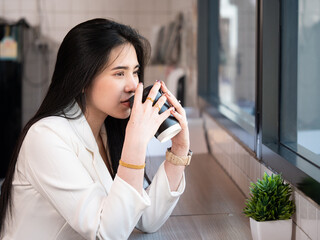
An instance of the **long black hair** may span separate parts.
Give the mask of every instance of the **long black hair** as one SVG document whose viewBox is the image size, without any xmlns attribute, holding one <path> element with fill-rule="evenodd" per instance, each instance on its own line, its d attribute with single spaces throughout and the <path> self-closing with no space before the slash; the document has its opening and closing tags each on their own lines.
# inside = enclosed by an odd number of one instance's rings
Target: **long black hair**
<svg viewBox="0 0 320 240">
<path fill-rule="evenodd" d="M 113 48 L 127 43 L 132 44 L 135 49 L 140 67 L 139 73 L 139 81 L 143 81 L 144 68 L 150 56 L 150 43 L 129 26 L 105 19 L 94 19 L 81 23 L 70 30 L 63 40 L 58 51 L 56 63 L 50 86 L 46 95 L 38 111 L 23 129 L 17 144 L 13 152 L 4 182 L 1 189 L 0 202 L 0 236 L 4 229 L 4 223 L 6 214 L 11 213 L 12 205 L 12 181 L 14 176 L 15 168 L 19 152 L 23 141 L 30 127 L 36 122 L 43 118 L 50 116 L 62 116 L 67 108 L 78 102 L 83 113 L 86 108 L 86 103 L 83 91 L 91 84 L 93 79 L 102 71 L 108 62 L 110 53 Z M 108 116 L 105 121 L 108 139 L 108 146 L 112 165 L 113 173 L 117 172 L 125 135 L 125 128 L 129 119 L 118 119 Z"/>
</svg>

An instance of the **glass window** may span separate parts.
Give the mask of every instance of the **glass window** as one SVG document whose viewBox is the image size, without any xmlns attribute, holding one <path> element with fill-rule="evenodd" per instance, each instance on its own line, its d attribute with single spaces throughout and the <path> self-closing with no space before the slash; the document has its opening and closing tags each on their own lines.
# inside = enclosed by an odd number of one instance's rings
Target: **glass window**
<svg viewBox="0 0 320 240">
<path fill-rule="evenodd" d="M 249 0 L 240 1 L 220 0 L 220 19 L 219 23 L 220 31 L 220 53 L 219 76 L 219 95 L 220 101 L 231 109 L 246 117 L 250 124 L 254 126 L 255 87 L 255 1 Z"/>
<path fill-rule="evenodd" d="M 280 115 L 281 119 L 280 142 L 304 158 L 320 166 L 320 67 L 320 2 L 317 0 L 300 0 L 296 6 L 297 11 L 294 11 L 289 1 L 284 1 L 283 12 L 284 10 L 283 29 L 288 29 L 283 32 L 282 50 L 281 99 L 282 102 Z"/>
<path fill-rule="evenodd" d="M 209 46 L 210 50 L 209 59 L 209 76 L 207 93 L 208 101 L 218 106 L 219 111 L 251 134 L 254 135 L 254 129 L 255 121 L 254 117 L 255 113 L 255 83 L 256 21 L 256 11 L 255 0 L 244 0 L 240 1 L 224 0 L 219 0 L 215 1 L 209 1 L 209 5 L 215 2 L 219 10 L 217 19 L 209 21 Z M 215 10 L 212 6 L 209 15 L 209 19 L 215 14 Z"/>
</svg>

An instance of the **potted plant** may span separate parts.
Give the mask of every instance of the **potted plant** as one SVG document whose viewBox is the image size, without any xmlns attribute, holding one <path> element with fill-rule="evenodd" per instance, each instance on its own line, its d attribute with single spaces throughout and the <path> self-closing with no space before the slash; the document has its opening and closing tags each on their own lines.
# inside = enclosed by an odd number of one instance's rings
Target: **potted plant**
<svg viewBox="0 0 320 240">
<path fill-rule="evenodd" d="M 277 175 L 271 174 L 271 177 L 265 172 L 262 180 L 258 179 L 256 183 L 251 182 L 250 193 L 250 198 L 246 200 L 246 206 L 243 211 L 246 216 L 250 217 L 250 226 L 253 240 L 275 239 L 279 239 L 283 240 L 287 239 L 291 239 L 292 231 L 292 221 L 291 217 L 295 211 L 295 205 L 291 198 L 292 190 L 289 184 L 285 183 L 281 175 Z"/>
</svg>

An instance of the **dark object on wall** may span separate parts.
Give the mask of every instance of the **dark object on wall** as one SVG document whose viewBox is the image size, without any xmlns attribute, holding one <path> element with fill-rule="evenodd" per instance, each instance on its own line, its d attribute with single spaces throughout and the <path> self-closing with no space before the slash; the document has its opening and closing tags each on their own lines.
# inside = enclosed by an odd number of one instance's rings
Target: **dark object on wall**
<svg viewBox="0 0 320 240">
<path fill-rule="evenodd" d="M 21 102 L 22 80 L 22 68 L 21 63 L 8 60 L 4 61 L 0 60 L 0 103 L 1 107 L 0 130 L 1 141 L 0 148 L 1 155 L 0 164 L 0 178 L 4 178 L 14 146 L 17 140 L 21 130 L 21 126 L 22 106 Z"/>
<path fill-rule="evenodd" d="M 181 105 L 184 106 L 185 104 L 185 95 L 184 97 L 185 89 L 185 76 L 183 76 L 179 78 L 177 88 L 177 99 L 180 100 Z"/>
<path fill-rule="evenodd" d="M 0 42 L 10 33 L 10 38 L 14 40 L 17 44 L 17 56 L 12 58 L 7 58 L 0 54 L 3 57 L 0 57 L 0 107 L 1 111 L 0 124 L 0 133 L 1 139 L 0 150 L 1 154 L 0 161 L 0 178 L 4 178 L 6 173 L 13 149 L 18 139 L 21 130 L 22 108 L 22 68 L 21 56 L 22 54 L 23 32 L 24 28 L 27 26 L 24 20 L 14 24 L 9 24 L 4 22 L 0 22 Z"/>
</svg>

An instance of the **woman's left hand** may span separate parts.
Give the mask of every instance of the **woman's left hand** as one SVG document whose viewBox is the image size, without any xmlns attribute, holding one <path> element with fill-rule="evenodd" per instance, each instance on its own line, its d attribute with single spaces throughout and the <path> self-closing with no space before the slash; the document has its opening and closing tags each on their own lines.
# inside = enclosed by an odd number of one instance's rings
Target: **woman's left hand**
<svg viewBox="0 0 320 240">
<path fill-rule="evenodd" d="M 166 95 L 168 102 L 176 109 L 171 111 L 171 114 L 178 120 L 180 125 L 182 129 L 178 134 L 171 139 L 172 141 L 172 145 L 171 150 L 175 155 L 180 156 L 187 156 L 190 147 L 189 132 L 187 119 L 185 110 L 184 109 L 176 98 L 167 88 L 163 81 L 161 81 L 161 89 L 164 93 Z"/>
</svg>

